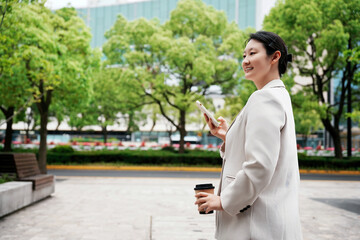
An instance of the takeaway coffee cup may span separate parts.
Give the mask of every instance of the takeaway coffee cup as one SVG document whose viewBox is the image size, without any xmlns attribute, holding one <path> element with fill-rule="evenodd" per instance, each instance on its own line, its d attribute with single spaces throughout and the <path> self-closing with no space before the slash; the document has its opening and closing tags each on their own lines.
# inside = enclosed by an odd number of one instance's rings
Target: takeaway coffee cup
<svg viewBox="0 0 360 240">
<path fill-rule="evenodd" d="M 210 183 L 211 184 L 207 183 L 208 184 L 200 184 L 196 185 L 195 189 L 194 187 L 195 193 L 196 194 L 200 192 L 205 192 L 207 193 L 214 194 L 214 189 L 215 187 Z M 205 211 L 201 211 L 198 213 L 202 214 L 206 214 Z M 209 214 L 213 213 L 213 211 L 211 211 L 207 214 Z"/>
</svg>

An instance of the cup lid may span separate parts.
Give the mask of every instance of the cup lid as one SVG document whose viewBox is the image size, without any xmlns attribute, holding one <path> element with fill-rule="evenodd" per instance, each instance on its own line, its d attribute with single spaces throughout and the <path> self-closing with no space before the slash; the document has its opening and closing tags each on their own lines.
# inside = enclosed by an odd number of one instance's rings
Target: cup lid
<svg viewBox="0 0 360 240">
<path fill-rule="evenodd" d="M 214 184 L 208 183 L 206 184 L 201 184 L 195 185 L 197 186 L 193 189 L 196 190 L 200 190 L 208 189 L 212 189 L 216 188 L 212 185 Z"/>
</svg>

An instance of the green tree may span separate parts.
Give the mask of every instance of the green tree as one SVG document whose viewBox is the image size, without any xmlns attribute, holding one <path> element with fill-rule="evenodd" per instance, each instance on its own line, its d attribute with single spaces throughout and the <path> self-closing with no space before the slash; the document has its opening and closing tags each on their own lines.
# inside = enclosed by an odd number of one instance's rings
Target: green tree
<svg viewBox="0 0 360 240">
<path fill-rule="evenodd" d="M 2 27 L 0 31 L 0 107 L 1 111 L 5 117 L 6 129 L 5 142 L 4 151 L 11 151 L 12 133 L 12 125 L 15 119 L 14 116 L 18 113 L 22 111 L 31 104 L 32 95 L 31 94 L 31 87 L 26 78 L 25 69 L 20 52 L 24 51 L 27 47 L 22 44 L 26 41 L 26 37 L 23 33 L 28 27 L 25 23 L 21 21 L 21 4 L 15 4 L 11 3 L 7 8 L 12 7 L 7 12 L 5 20 L 3 17 Z M 4 17 L 6 11 L 1 8 Z"/>
<path fill-rule="evenodd" d="M 342 158 L 339 124 L 344 112 L 344 107 L 346 103 L 347 90 L 351 85 L 356 83 L 351 81 L 359 70 L 359 62 L 352 62 L 345 51 L 351 51 L 359 46 L 360 40 L 360 0 L 288 0 L 286 1 L 279 1 L 276 5 L 265 18 L 264 23 L 264 29 L 278 33 L 286 42 L 290 50 L 295 56 L 293 63 L 293 67 L 300 75 L 311 79 L 311 83 L 302 87 L 311 89 L 311 94 L 315 96 L 318 104 L 316 109 L 320 114 L 321 121 L 326 129 L 330 134 L 334 142 L 336 157 Z M 331 105 L 324 95 L 324 91 L 328 91 L 329 82 L 339 76 L 339 83 L 335 96 L 335 103 Z"/>
<path fill-rule="evenodd" d="M 354 102 L 353 108 L 353 112 L 349 114 L 348 112 L 346 116 L 347 117 L 349 117 L 360 126 L 360 77 L 360 71 L 358 71 L 354 76 L 353 82 L 353 86 L 358 86 L 353 88 L 353 99 L 354 97 L 353 104 Z M 352 50 L 347 51 L 346 54 L 349 56 L 349 60 L 355 64 L 360 62 L 360 45 Z"/>
<path fill-rule="evenodd" d="M 305 139 L 305 144 L 307 141 L 307 139 L 310 134 L 320 129 L 322 125 L 320 118 L 320 116 L 316 110 L 318 109 L 318 105 L 316 102 L 316 97 L 309 93 L 310 89 L 303 89 L 303 91 L 298 91 L 294 89 L 295 85 L 295 80 L 294 82 L 295 75 L 290 68 L 287 73 L 282 76 L 282 79 L 291 97 L 295 123 L 296 133 L 303 135 Z"/>
<path fill-rule="evenodd" d="M 94 73 L 91 78 L 92 82 L 93 92 L 89 104 L 79 111 L 71 111 L 69 125 L 75 127 L 79 130 L 86 126 L 93 125 L 97 125 L 101 126 L 105 144 L 107 141 L 108 126 L 114 125 L 116 123 L 120 123 L 121 116 L 126 117 L 127 127 L 127 131 L 133 131 L 138 129 L 137 124 L 138 115 L 144 103 L 144 99 L 139 97 L 135 92 L 138 91 L 134 84 L 132 72 L 128 70 L 119 68 L 112 68 L 102 67 L 99 71 Z"/>
<path fill-rule="evenodd" d="M 102 129 L 104 136 L 104 142 L 107 143 L 107 127 L 116 123 L 119 119 L 119 114 L 123 115 L 127 114 L 129 115 L 128 128 L 133 127 L 134 122 L 132 121 L 136 110 L 142 108 L 142 99 L 139 99 L 137 95 L 132 92 L 137 90 L 133 88 L 131 72 L 120 68 L 103 68 L 96 76 L 94 79 L 94 96 L 92 109 L 98 117 L 97 120 Z"/>
<path fill-rule="evenodd" d="M 305 143 L 306 144 L 308 137 L 311 133 L 316 131 L 320 129 L 322 125 L 319 114 L 316 110 L 318 107 L 316 100 L 310 98 L 314 96 L 304 94 L 303 90 L 292 95 L 292 101 L 294 113 L 295 125 L 296 129 L 296 133 L 303 135 Z"/>
<path fill-rule="evenodd" d="M 94 94 L 94 85 L 93 87 L 94 76 L 96 76 L 100 69 L 101 63 L 101 51 L 98 49 L 89 50 L 86 61 L 84 61 L 82 66 L 84 73 L 87 79 L 87 84 L 82 84 L 82 88 L 76 88 L 76 85 L 69 86 L 65 84 L 63 87 L 57 89 L 57 90 L 54 94 L 54 98 L 55 100 L 51 106 L 51 112 L 52 116 L 56 118 L 58 122 L 58 126 L 64 121 L 68 121 L 67 123 L 72 127 L 79 131 L 85 126 L 96 124 L 96 116 L 94 119 L 94 116 L 87 114 L 88 109 Z M 80 94 L 81 98 L 79 98 L 79 91 L 86 91 L 86 95 L 81 95 Z"/>
<path fill-rule="evenodd" d="M 46 172 L 47 125 L 50 104 L 53 102 L 53 98 L 57 96 L 59 101 L 63 101 L 67 99 L 75 105 L 80 103 L 89 96 L 88 68 L 92 65 L 89 61 L 92 52 L 90 46 L 91 35 L 89 30 L 73 8 L 67 8 L 61 9 L 53 13 L 41 4 L 34 3 L 22 6 L 19 13 L 20 22 L 24 23 L 27 27 L 23 33 L 26 39 L 23 43 L 25 50 L 20 53 L 25 65 L 26 75 L 28 81 L 32 87 L 32 91 L 40 117 L 40 134 L 39 165 L 42 173 Z"/>
<path fill-rule="evenodd" d="M 228 23 L 224 12 L 218 11 L 198 0 L 183 0 L 178 2 L 176 9 L 171 12 L 170 20 L 162 25 L 156 20 L 149 21 L 142 18 L 131 22 L 129 22 L 120 15 L 114 25 L 106 34 L 107 41 L 103 48 L 109 64 L 116 64 L 131 69 L 134 74 L 134 79 L 142 90 L 139 94 L 144 95 L 158 105 L 161 113 L 180 133 L 180 152 L 184 152 L 184 138 L 186 134 L 186 116 L 197 99 L 201 99 L 208 94 L 209 87 L 216 84 L 222 88 L 223 93 L 231 91 L 235 85 L 239 66 L 239 61 L 244 46 L 245 34 L 239 30 L 235 23 Z M 170 108 L 174 109 L 179 113 L 176 119 L 165 110 Z"/>
<path fill-rule="evenodd" d="M 1 20 L 0 21 L 0 29 L 1 29 L 3 22 L 3 21 L 5 17 L 6 12 L 8 11 L 10 7 L 9 0 L 1 0 L 0 3 L 1 3 L 0 8 L 0 16 Z"/>
</svg>

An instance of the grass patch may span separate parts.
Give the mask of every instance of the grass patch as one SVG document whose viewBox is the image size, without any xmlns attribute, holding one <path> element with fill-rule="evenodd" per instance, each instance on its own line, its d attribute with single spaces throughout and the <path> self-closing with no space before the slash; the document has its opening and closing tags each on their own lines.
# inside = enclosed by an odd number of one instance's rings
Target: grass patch
<svg viewBox="0 0 360 240">
<path fill-rule="evenodd" d="M 0 176 L 0 184 L 6 183 L 7 182 L 14 181 L 15 179 L 15 177 L 8 174 L 3 174 L 1 175 Z"/>
</svg>

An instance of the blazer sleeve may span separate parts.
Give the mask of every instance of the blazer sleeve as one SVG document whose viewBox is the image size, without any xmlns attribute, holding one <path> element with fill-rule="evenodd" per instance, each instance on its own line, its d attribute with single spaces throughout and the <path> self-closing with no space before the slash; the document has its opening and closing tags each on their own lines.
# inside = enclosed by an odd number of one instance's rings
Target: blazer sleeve
<svg viewBox="0 0 360 240">
<path fill-rule="evenodd" d="M 241 212 L 239 211 L 247 208 L 252 205 L 262 191 L 270 182 L 274 173 L 279 156 L 280 148 L 280 138 L 281 130 L 284 126 L 286 121 L 285 111 L 281 104 L 269 92 L 269 90 L 262 90 L 264 91 L 255 92 L 248 102 L 245 126 L 245 160 L 240 171 L 236 174 L 235 178 L 221 193 L 221 203 L 224 210 L 229 214 L 233 216 Z"/>
<path fill-rule="evenodd" d="M 223 142 L 219 150 L 221 158 L 224 159 L 225 155 L 225 142 Z"/>
</svg>

